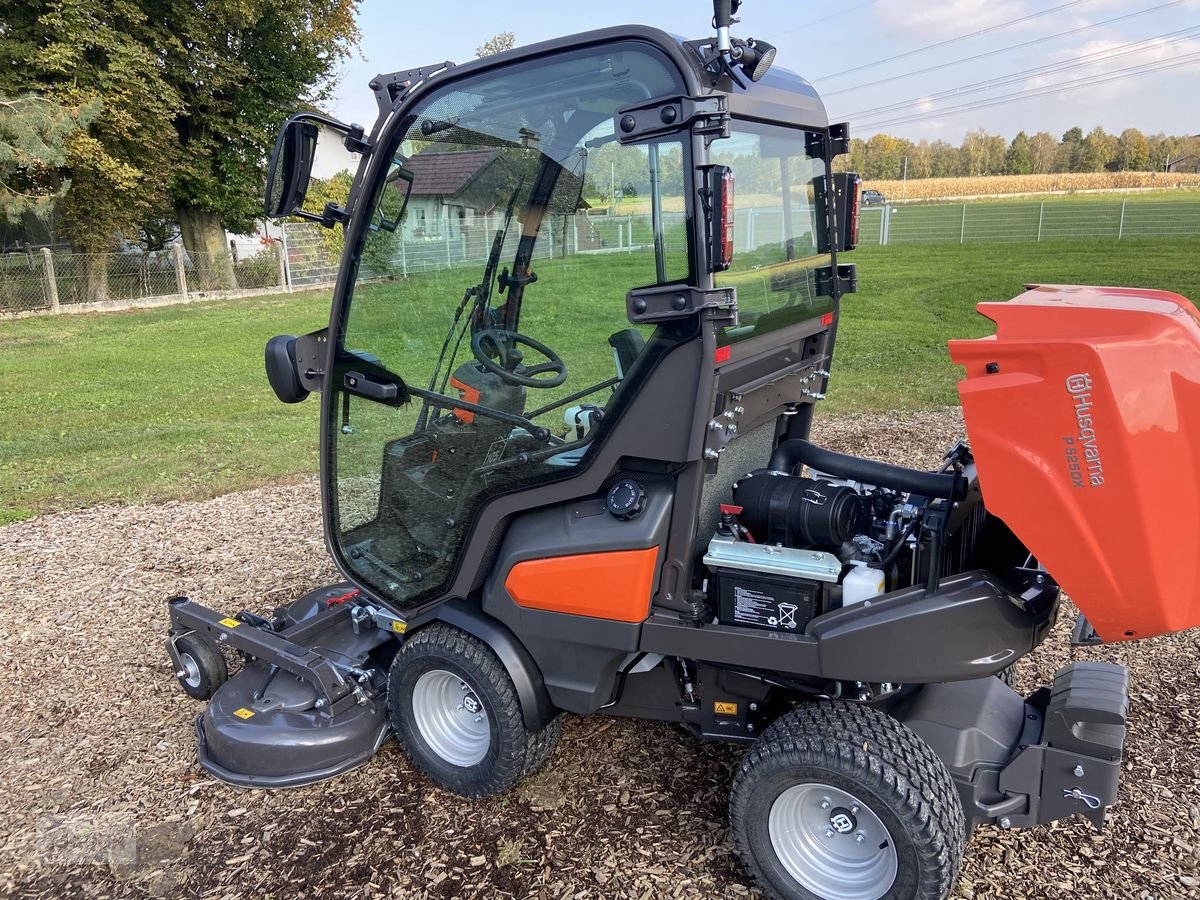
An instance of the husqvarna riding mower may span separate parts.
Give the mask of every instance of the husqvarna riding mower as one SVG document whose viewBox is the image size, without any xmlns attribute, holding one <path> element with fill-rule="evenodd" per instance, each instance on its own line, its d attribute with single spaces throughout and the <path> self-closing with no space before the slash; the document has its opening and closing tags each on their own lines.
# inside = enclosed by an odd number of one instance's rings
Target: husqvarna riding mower
<svg viewBox="0 0 1200 900">
<path fill-rule="evenodd" d="M 849 137 L 803 79 L 775 67 L 768 43 L 730 36 L 731 0 L 718 0 L 715 37 L 689 42 L 637 25 L 574 35 L 455 66 L 443 63 L 377 76 L 378 120 L 370 131 L 301 113 L 284 125 L 271 165 L 266 210 L 275 217 L 298 214 L 321 125 L 362 157 L 347 205 L 307 216 L 345 229 L 345 247 L 327 329 L 267 344 L 268 379 L 286 403 L 321 392 L 321 472 L 327 545 L 345 580 L 267 614 L 214 612 L 184 597 L 171 600 L 169 651 L 182 686 L 208 703 L 196 726 L 202 767 L 234 785 L 277 788 L 327 779 L 366 761 L 392 734 L 432 783 L 473 798 L 504 792 L 543 763 L 555 745 L 563 710 L 678 722 L 701 738 L 749 745 L 732 787 L 730 829 L 745 865 L 768 895 L 791 898 L 941 898 L 951 889 L 967 837 L 979 822 L 1024 828 L 1079 814 L 1099 825 L 1116 797 L 1127 710 L 1127 673 L 1117 665 L 1074 663 L 1026 698 L 998 678 L 1048 635 L 1064 588 L 1083 612 L 1075 633 L 1079 643 L 1143 638 L 1200 624 L 1200 560 L 1200 504 L 1194 449 L 1200 437 L 1200 319 L 1186 299 L 1163 292 L 1044 286 L 981 310 L 998 324 L 993 338 L 952 342 L 970 443 L 949 448 L 939 471 L 916 471 L 829 451 L 808 441 L 812 413 L 828 382 L 841 304 L 853 302 L 859 180 L 832 170 Z M 617 219 L 580 211 L 618 184 L 634 217 Z M 223 647 L 242 656 L 241 671 L 227 680 Z"/>
</svg>

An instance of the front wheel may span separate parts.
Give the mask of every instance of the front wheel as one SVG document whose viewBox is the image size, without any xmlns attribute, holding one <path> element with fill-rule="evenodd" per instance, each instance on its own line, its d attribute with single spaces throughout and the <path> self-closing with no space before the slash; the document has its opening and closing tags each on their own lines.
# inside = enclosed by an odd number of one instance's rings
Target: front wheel
<svg viewBox="0 0 1200 900">
<path fill-rule="evenodd" d="M 516 690 L 501 662 L 485 643 L 455 627 L 439 623 L 425 627 L 406 640 L 393 661 L 389 676 L 388 696 L 392 724 L 398 740 L 416 766 L 440 787 L 465 796 L 479 798 L 501 793 L 513 787 L 526 772 L 529 739 Z"/>
<path fill-rule="evenodd" d="M 744 759 L 733 784 L 730 806 L 731 833 L 743 863 L 768 896 L 790 900 L 883 900 L 942 900 L 952 888 L 963 853 L 965 826 L 961 804 L 949 772 L 927 744 L 908 728 L 878 710 L 849 704 L 818 702 L 800 706 L 775 721 Z"/>
</svg>

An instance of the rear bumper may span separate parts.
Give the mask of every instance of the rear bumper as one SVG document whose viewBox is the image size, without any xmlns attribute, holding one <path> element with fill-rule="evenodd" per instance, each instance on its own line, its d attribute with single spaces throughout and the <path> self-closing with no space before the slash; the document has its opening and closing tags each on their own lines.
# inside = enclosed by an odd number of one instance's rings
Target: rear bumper
<svg viewBox="0 0 1200 900">
<path fill-rule="evenodd" d="M 898 717 L 927 741 L 948 767 L 959 790 L 969 828 L 984 822 L 1006 828 L 1035 826 L 1080 813 L 1100 828 L 1106 808 L 1116 801 L 1125 736 L 1128 701 L 1128 670 L 1112 664 L 1079 662 L 1059 670 L 1051 686 L 1041 689 L 1025 700 L 995 678 L 927 687 Z"/>
</svg>

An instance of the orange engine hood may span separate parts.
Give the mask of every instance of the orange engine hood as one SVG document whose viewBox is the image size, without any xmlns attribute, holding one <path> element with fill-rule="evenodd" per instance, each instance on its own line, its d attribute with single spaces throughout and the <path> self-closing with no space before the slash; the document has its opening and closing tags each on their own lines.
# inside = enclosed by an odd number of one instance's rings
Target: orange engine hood
<svg viewBox="0 0 1200 900">
<path fill-rule="evenodd" d="M 1140 638 L 1200 626 L 1200 314 L 1186 298 L 1165 291 L 1045 285 L 1033 287 L 1008 303 L 980 303 L 978 310 L 998 325 L 994 337 L 949 342 L 951 359 L 967 369 L 958 390 L 985 500 L 1068 593 L 1104 641 Z"/>
</svg>

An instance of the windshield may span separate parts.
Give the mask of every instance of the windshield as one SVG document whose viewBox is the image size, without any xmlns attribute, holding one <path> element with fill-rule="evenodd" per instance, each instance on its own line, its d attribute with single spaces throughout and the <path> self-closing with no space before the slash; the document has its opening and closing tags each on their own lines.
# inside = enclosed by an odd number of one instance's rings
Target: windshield
<svg viewBox="0 0 1200 900">
<path fill-rule="evenodd" d="M 683 90 L 678 75 L 661 53 L 646 45 L 629 42 L 519 63 L 449 84 L 421 101 L 381 153 L 390 155 L 390 170 L 377 179 L 348 308 L 343 314 L 334 379 L 336 421 L 330 422 L 336 484 L 335 537 L 345 564 L 386 598 L 403 607 L 435 596 L 446 586 L 481 505 L 488 499 L 519 487 L 567 479 L 586 467 L 643 363 L 669 338 L 629 326 L 624 295 L 635 286 L 688 279 L 691 266 L 684 185 L 688 149 L 679 138 L 624 148 L 613 141 L 613 115 L 622 106 Z"/>
</svg>

